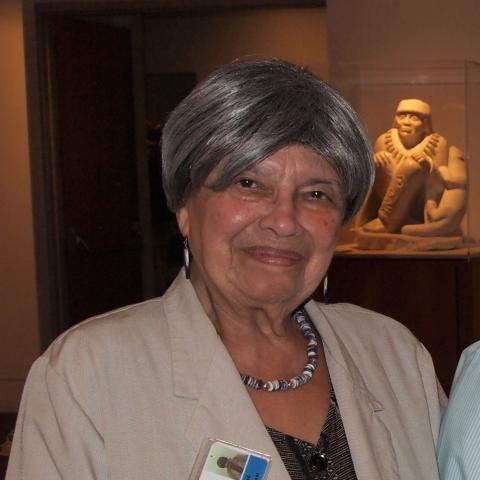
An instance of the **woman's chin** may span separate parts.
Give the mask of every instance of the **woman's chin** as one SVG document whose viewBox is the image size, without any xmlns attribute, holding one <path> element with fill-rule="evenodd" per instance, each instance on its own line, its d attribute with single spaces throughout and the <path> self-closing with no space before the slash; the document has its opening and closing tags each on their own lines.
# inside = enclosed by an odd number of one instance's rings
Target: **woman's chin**
<svg viewBox="0 0 480 480">
<path fill-rule="evenodd" d="M 263 305 L 281 305 L 301 302 L 304 297 L 308 294 L 303 287 L 303 280 L 294 281 L 277 276 L 277 278 L 271 276 L 260 279 L 258 276 L 243 284 L 237 282 L 237 287 L 246 299 L 254 305 L 261 307 Z"/>
</svg>

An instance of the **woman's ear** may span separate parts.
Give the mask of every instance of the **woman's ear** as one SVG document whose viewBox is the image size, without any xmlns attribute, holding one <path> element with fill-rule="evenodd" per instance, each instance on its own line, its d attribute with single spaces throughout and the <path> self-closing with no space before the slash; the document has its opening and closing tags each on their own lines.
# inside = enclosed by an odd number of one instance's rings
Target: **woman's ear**
<svg viewBox="0 0 480 480">
<path fill-rule="evenodd" d="M 179 209 L 178 209 L 176 213 L 177 223 L 181 233 L 184 238 L 188 238 L 189 230 L 189 216 L 188 207 L 184 206 Z"/>
</svg>

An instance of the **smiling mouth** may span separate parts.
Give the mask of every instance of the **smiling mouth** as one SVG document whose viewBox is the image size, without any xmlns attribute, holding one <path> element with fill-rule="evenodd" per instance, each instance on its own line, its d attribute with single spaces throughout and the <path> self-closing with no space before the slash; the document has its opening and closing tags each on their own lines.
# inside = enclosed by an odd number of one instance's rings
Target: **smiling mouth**
<svg viewBox="0 0 480 480">
<path fill-rule="evenodd" d="M 250 257 L 262 263 L 275 266 L 282 266 L 286 267 L 298 264 L 303 258 L 303 256 L 296 252 L 291 250 L 278 249 L 269 247 L 257 246 L 243 249 Z"/>
</svg>

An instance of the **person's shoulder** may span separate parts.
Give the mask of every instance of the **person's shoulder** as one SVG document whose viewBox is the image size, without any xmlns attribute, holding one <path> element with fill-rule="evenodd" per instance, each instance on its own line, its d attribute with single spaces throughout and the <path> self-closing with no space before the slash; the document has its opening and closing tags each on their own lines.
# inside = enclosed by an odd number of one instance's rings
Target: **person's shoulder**
<svg viewBox="0 0 480 480">
<path fill-rule="evenodd" d="M 471 372 L 475 372 L 476 376 L 480 378 L 480 341 L 477 341 L 464 349 L 461 355 L 457 368 L 456 374 L 455 376 L 456 378 Z"/>
<path fill-rule="evenodd" d="M 465 348 L 462 353 L 462 356 L 466 358 L 474 358 L 478 360 L 480 360 L 480 341 L 478 341 L 474 343 Z"/>
<path fill-rule="evenodd" d="M 329 304 L 315 303 L 316 306 L 328 320 L 333 330 L 345 341 L 351 340 L 356 343 L 360 342 L 369 346 L 377 344 L 384 345 L 386 341 L 392 345 L 396 345 L 409 346 L 415 349 L 419 348 L 421 344 L 419 341 L 407 327 L 398 321 L 388 316 L 362 307 L 357 305 L 346 303 L 337 303 Z"/>
<path fill-rule="evenodd" d="M 366 326 L 374 327 L 398 330 L 406 334 L 411 334 L 409 330 L 402 324 L 391 317 L 357 305 L 349 303 L 337 303 L 325 304 L 315 302 L 317 306 L 328 317 L 335 316 L 335 321 L 344 323 L 347 328 L 362 328 Z"/>
<path fill-rule="evenodd" d="M 440 149 L 444 149 L 449 146 L 448 141 L 442 134 L 441 134 L 437 132 L 433 132 L 426 136 L 426 138 L 431 142 L 433 142 L 437 150 Z"/>
<path fill-rule="evenodd" d="M 332 356 L 344 362 L 347 367 L 353 371 L 360 372 L 366 383 L 376 392 L 384 392 L 384 383 L 391 383 L 394 390 L 417 388 L 420 393 L 427 388 L 430 396 L 438 401 L 438 393 L 435 372 L 431 356 L 420 340 L 403 324 L 387 316 L 352 304 L 339 303 L 337 304 L 315 304 L 310 310 L 327 348 Z"/>
<path fill-rule="evenodd" d="M 73 336 L 77 334 L 92 336 L 118 334 L 129 332 L 133 326 L 143 327 L 147 327 L 152 324 L 157 324 L 163 316 L 163 297 L 156 298 L 125 306 L 97 315 L 80 322 L 67 331 L 59 338 Z"/>
<path fill-rule="evenodd" d="M 55 339 L 41 357 L 48 366 L 60 370 L 69 369 L 74 371 L 81 365 L 102 365 L 106 370 L 118 368 L 119 365 L 129 366 L 143 362 L 149 366 L 153 358 L 160 364 L 165 364 L 171 361 L 171 356 L 173 337 L 181 335 L 183 339 L 193 342 L 190 330 L 195 325 L 189 316 L 193 316 L 199 309 L 191 287 L 180 274 L 162 296 L 126 306 L 85 320 L 72 327 Z"/>
<path fill-rule="evenodd" d="M 137 346 L 146 346 L 154 342 L 158 342 L 167 337 L 167 328 L 164 321 L 165 316 L 163 310 L 163 296 L 135 304 L 125 306 L 106 313 L 89 318 L 70 328 L 55 339 L 42 356 L 52 367 L 64 369 L 69 364 L 74 365 L 86 359 L 94 363 L 101 358 L 105 359 L 125 355 Z"/>
<path fill-rule="evenodd" d="M 375 142 L 374 149 L 376 151 L 385 149 L 388 141 L 391 137 L 393 133 L 394 129 L 392 128 L 382 133 L 377 137 Z"/>
</svg>

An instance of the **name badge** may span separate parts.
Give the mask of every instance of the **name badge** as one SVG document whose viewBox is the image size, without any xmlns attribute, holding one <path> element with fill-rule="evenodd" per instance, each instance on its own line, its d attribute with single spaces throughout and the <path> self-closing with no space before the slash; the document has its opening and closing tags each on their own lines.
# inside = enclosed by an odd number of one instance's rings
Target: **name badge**
<svg viewBox="0 0 480 480">
<path fill-rule="evenodd" d="M 239 480 L 266 480 L 271 460 L 269 455 L 265 454 L 218 439 L 208 439 L 203 442 L 194 464 L 189 480 L 224 480 L 228 479 Z"/>
</svg>

